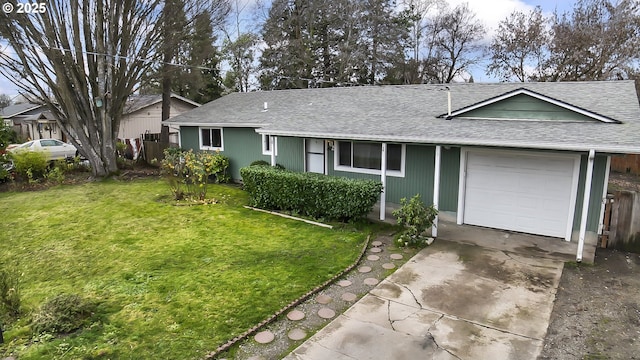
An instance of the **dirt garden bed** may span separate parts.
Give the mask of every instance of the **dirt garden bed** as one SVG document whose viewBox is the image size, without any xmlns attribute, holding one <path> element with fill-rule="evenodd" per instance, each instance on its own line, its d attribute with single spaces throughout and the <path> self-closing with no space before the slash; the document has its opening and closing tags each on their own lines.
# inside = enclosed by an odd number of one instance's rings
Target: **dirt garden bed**
<svg viewBox="0 0 640 360">
<path fill-rule="evenodd" d="M 543 350 L 539 359 L 640 359 L 640 254 L 627 253 L 608 249 L 598 249 L 594 265 L 566 263 L 560 282 Z"/>
</svg>

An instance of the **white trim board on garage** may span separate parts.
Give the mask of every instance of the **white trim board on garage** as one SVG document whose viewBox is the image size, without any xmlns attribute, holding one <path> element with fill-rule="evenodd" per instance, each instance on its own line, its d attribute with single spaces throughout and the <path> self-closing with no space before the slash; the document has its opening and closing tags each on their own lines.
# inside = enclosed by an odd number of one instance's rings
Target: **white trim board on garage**
<svg viewBox="0 0 640 360">
<path fill-rule="evenodd" d="M 567 241 L 571 240 L 579 176 L 580 156 L 576 154 L 560 154 L 556 153 L 467 148 L 461 148 L 460 173 L 457 223 L 475 225 L 554 237 L 563 238 Z"/>
</svg>

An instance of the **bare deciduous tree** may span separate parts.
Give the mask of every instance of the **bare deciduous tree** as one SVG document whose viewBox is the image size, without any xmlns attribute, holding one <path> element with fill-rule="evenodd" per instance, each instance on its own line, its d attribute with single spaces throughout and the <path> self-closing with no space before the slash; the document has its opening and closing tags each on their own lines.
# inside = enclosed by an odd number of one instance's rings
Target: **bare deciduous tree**
<svg viewBox="0 0 640 360">
<path fill-rule="evenodd" d="M 425 40 L 428 44 L 428 54 L 425 60 L 425 66 L 428 82 L 443 83 L 451 83 L 455 77 L 461 75 L 480 60 L 482 46 L 480 42 L 486 31 L 483 25 L 465 2 L 451 10 L 441 12 L 434 18 L 428 29 L 428 36 Z"/>
<path fill-rule="evenodd" d="M 0 33 L 10 45 L 15 54 L 0 54 L 0 72 L 26 93 L 46 104 L 55 115 L 62 130 L 68 138 L 90 162 L 94 176 L 102 177 L 117 172 L 115 142 L 122 113 L 127 99 L 137 86 L 142 75 L 150 65 L 160 39 L 162 2 L 157 0 L 48 0 L 45 11 L 34 14 L 0 13 Z"/>
<path fill-rule="evenodd" d="M 633 0 L 610 1 L 606 0 L 579 0 L 574 6 L 573 11 L 561 14 L 554 14 L 551 27 L 552 35 L 548 50 L 549 54 L 545 64 L 546 72 L 540 76 L 539 80 L 556 81 L 599 80 L 629 78 L 640 57 L 640 2 Z"/>
<path fill-rule="evenodd" d="M 546 29 L 547 20 L 543 17 L 541 8 L 537 7 L 528 13 L 517 11 L 511 13 L 509 17 L 499 23 L 499 25 L 488 50 L 491 61 L 487 69 L 487 75 L 495 75 L 503 81 L 509 81 L 515 79 L 521 82 L 525 82 L 533 76 L 539 77 L 542 72 L 541 66 L 543 60 L 545 47 L 549 40 L 549 35 Z"/>
</svg>

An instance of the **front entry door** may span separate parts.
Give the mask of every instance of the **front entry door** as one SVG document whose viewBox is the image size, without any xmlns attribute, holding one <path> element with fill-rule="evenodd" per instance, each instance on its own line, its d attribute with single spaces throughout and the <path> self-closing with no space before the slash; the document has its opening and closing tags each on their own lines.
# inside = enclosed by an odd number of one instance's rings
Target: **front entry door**
<svg viewBox="0 0 640 360">
<path fill-rule="evenodd" d="M 325 174 L 325 151 L 324 140 L 320 139 L 306 139 L 306 171 L 311 172 Z"/>
</svg>

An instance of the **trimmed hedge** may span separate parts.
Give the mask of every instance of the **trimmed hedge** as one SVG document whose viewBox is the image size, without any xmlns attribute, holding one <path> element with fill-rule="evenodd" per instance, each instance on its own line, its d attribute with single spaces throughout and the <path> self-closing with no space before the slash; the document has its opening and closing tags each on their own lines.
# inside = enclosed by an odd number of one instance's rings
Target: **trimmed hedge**
<svg viewBox="0 0 640 360">
<path fill-rule="evenodd" d="M 372 209 L 382 190 L 382 183 L 375 181 L 343 178 L 311 173 L 303 173 L 288 171 L 266 166 L 251 166 L 240 169 L 245 189 L 249 192 L 251 206 L 264 209 L 289 211 L 299 214 L 316 218 L 347 220 L 366 216 Z"/>
</svg>

